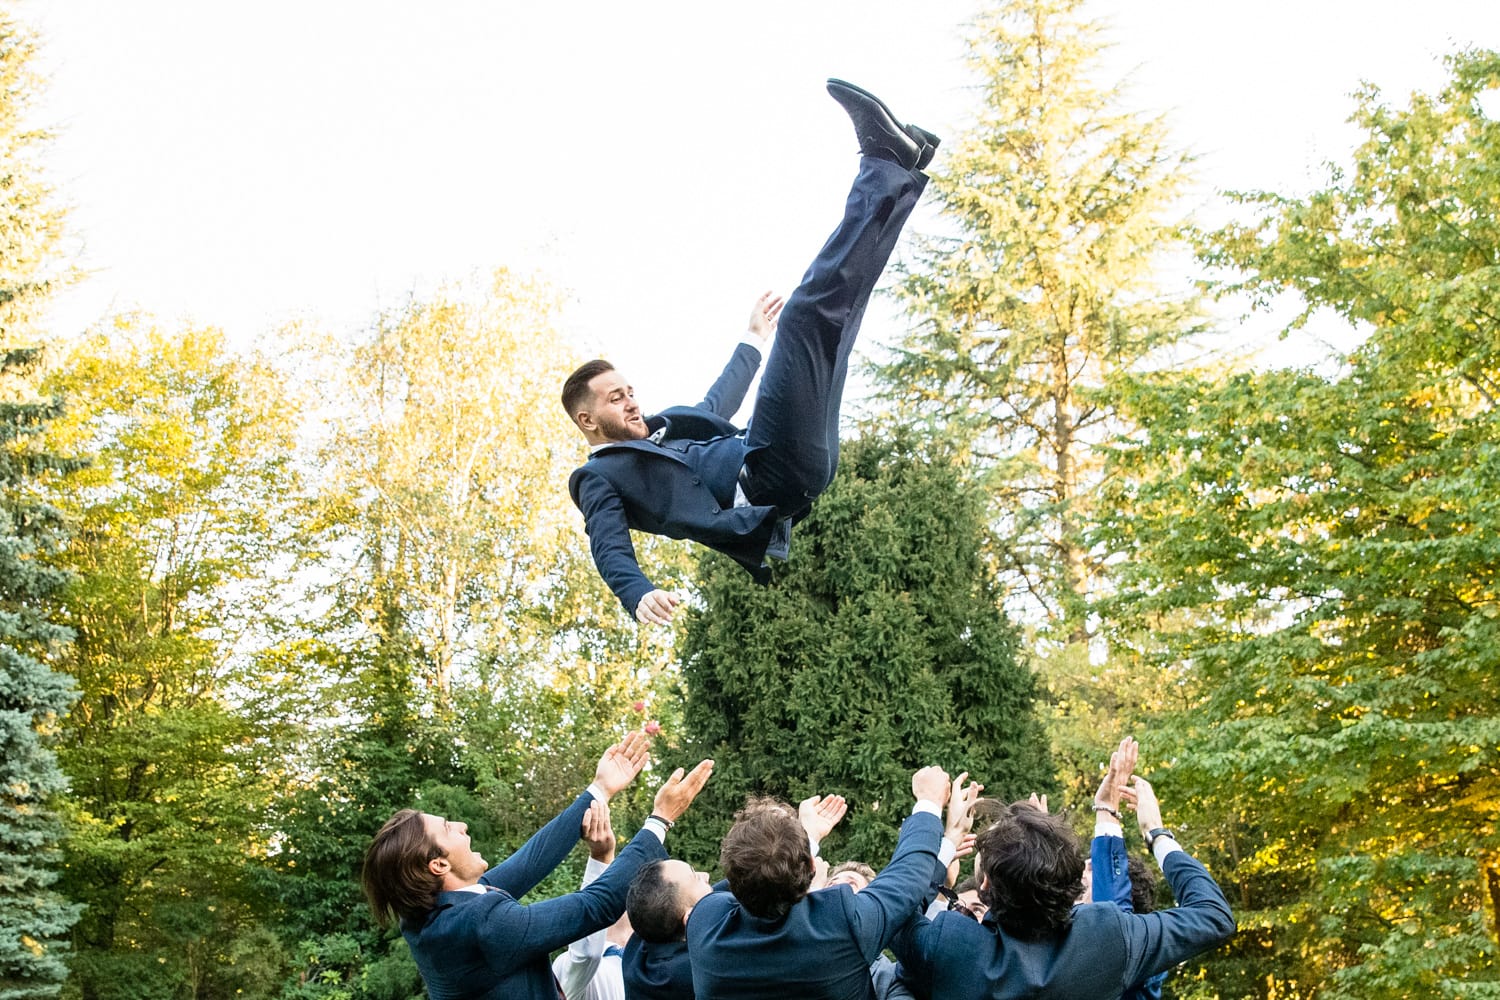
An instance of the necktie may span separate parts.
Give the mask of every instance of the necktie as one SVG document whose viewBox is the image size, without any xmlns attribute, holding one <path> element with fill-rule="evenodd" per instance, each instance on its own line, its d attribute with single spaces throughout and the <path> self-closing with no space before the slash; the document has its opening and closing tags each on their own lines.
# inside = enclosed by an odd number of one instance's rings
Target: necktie
<svg viewBox="0 0 1500 1000">
<path fill-rule="evenodd" d="M 612 956 L 619 957 L 623 956 L 623 948 L 613 944 L 607 946 L 604 952 L 604 957 L 610 957 Z"/>
</svg>

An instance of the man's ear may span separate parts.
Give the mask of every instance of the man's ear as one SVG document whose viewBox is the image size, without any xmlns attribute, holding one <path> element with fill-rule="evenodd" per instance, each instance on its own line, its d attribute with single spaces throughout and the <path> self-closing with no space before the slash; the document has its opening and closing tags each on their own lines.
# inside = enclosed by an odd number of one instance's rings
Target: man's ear
<svg viewBox="0 0 1500 1000">
<path fill-rule="evenodd" d="M 991 884 L 988 876 L 986 873 L 983 877 L 979 888 L 982 890 L 987 890 Z"/>
<path fill-rule="evenodd" d="M 591 432 L 597 430 L 597 423 L 591 411 L 587 410 L 582 410 L 574 414 L 574 422 L 579 429 L 585 432 Z"/>
<path fill-rule="evenodd" d="M 446 857 L 440 856 L 429 861 L 428 864 L 429 871 L 434 875 L 440 878 L 444 877 L 451 869 L 451 865 L 449 861 Z"/>
</svg>

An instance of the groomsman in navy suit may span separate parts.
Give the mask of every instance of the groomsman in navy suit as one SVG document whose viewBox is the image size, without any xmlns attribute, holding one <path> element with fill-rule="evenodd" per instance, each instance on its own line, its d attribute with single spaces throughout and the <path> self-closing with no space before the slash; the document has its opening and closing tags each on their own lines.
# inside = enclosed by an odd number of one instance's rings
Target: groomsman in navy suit
<svg viewBox="0 0 1500 1000">
<path fill-rule="evenodd" d="M 849 359 L 867 303 L 927 178 L 923 172 L 940 140 L 918 126 L 901 124 L 875 96 L 842 81 L 830 80 L 827 89 L 853 119 L 861 153 L 860 168 L 845 205 L 844 216 L 786 303 L 768 293 L 757 302 L 750 329 L 759 338 L 777 328 L 748 430 L 730 423 L 762 359 L 757 346 L 743 343 L 700 405 L 673 407 L 650 417 L 643 416 L 628 380 L 605 361 L 591 361 L 574 372 L 563 386 L 562 403 L 591 446 L 591 458 L 570 477 L 569 492 L 583 514 L 597 570 L 627 610 L 643 623 L 666 624 L 680 598 L 655 586 L 639 569 L 629 529 L 698 541 L 735 559 L 763 583 L 769 576 L 765 557 L 786 558 L 792 528 L 832 479 L 837 465 L 839 415 Z"/>
<path fill-rule="evenodd" d="M 913 774 L 912 789 L 916 804 L 903 825 L 890 863 L 858 894 L 843 884 L 809 893 L 814 866 L 807 839 L 794 813 L 773 803 L 751 800 L 721 844 L 720 862 L 730 890 L 710 892 L 695 901 L 685 920 L 686 942 L 696 1000 L 742 1000 L 794 996 L 808 1000 L 867 1000 L 872 994 L 870 966 L 902 927 L 919 916 L 926 902 L 944 836 L 942 810 L 952 792 L 948 776 L 940 767 L 927 767 Z"/>
<path fill-rule="evenodd" d="M 385 925 L 396 916 L 432 1000 L 559 1000 L 561 993 L 549 962 L 550 953 L 615 922 L 624 911 L 629 883 L 644 863 L 665 858 L 665 833 L 707 782 L 713 761 L 704 761 L 688 775 L 679 768 L 656 794 L 653 814 L 598 879 L 578 892 L 524 906 L 518 900 L 545 878 L 570 852 L 590 811 L 625 787 L 647 762 L 647 740 L 638 732 L 607 750 L 588 789 L 512 856 L 492 869 L 471 846 L 466 824 L 409 809 L 398 812 L 379 830 L 364 857 L 362 884 L 378 923 Z"/>
<path fill-rule="evenodd" d="M 1162 826 L 1160 807 L 1148 782 L 1137 777 L 1131 790 L 1105 784 L 1112 798 L 1095 801 L 1101 812 L 1117 817 L 1121 794 L 1134 800 L 1138 822 L 1180 905 L 1162 912 L 1127 913 L 1110 901 L 1077 905 L 1085 867 L 1080 842 L 1066 819 L 1027 802 L 1014 803 L 976 840 L 981 897 L 988 908 L 981 922 L 953 911 L 915 918 L 896 935 L 891 947 L 900 961 L 900 976 L 918 996 L 960 1000 L 1017 997 L 1057 1000 L 1078 997 L 1118 998 L 1165 970 L 1230 938 L 1236 926 L 1225 896 L 1203 865 L 1184 852 L 1169 829 Z"/>
</svg>

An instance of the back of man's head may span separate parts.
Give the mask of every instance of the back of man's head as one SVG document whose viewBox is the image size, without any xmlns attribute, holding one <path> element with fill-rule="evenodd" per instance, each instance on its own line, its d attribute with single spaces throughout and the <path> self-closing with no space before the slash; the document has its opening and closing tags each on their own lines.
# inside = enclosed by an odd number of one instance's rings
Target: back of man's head
<svg viewBox="0 0 1500 1000">
<path fill-rule="evenodd" d="M 734 824 L 721 843 L 720 866 L 736 899 L 750 914 L 767 919 L 778 919 L 807 894 L 813 871 L 808 835 L 790 806 L 771 798 L 752 798 L 736 815 Z"/>
<path fill-rule="evenodd" d="M 422 812 L 412 809 L 398 811 L 376 834 L 364 855 L 361 877 L 363 889 L 377 923 L 384 928 L 393 915 L 403 920 L 416 920 L 434 908 L 443 880 L 429 869 L 429 862 L 444 855 L 428 832 Z"/>
<path fill-rule="evenodd" d="M 981 897 L 993 917 L 1006 932 L 1025 940 L 1041 940 L 1056 936 L 1071 924 L 1072 908 L 1081 891 L 1085 863 L 1078 839 L 1061 815 L 1044 813 L 1023 801 L 1014 803 L 1000 814 L 995 823 L 978 836 L 975 847 L 980 857 Z"/>
<path fill-rule="evenodd" d="M 565 380 L 561 394 L 562 403 L 569 418 L 576 422 L 578 413 L 592 404 L 591 381 L 600 374 L 615 370 L 611 363 L 602 359 L 595 359 L 585 363 L 578 368 Z"/>
<path fill-rule="evenodd" d="M 635 934 L 645 942 L 663 943 L 685 938 L 685 917 L 689 906 L 679 886 L 667 878 L 665 861 L 653 861 L 640 868 L 630 886 L 627 894 L 626 911 Z"/>
</svg>

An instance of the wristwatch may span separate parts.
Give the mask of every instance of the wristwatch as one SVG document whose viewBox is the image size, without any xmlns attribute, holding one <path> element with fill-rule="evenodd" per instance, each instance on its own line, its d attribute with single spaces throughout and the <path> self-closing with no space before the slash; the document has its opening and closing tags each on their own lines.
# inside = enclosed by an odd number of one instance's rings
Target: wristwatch
<svg viewBox="0 0 1500 1000">
<path fill-rule="evenodd" d="M 1147 835 L 1148 850 L 1149 849 L 1154 851 L 1154 845 L 1158 838 L 1165 837 L 1176 840 L 1175 835 L 1170 829 L 1162 827 L 1150 830 Z"/>
</svg>

